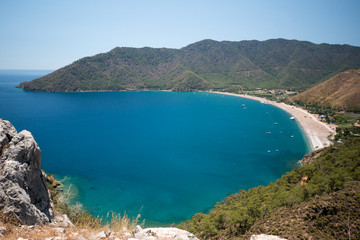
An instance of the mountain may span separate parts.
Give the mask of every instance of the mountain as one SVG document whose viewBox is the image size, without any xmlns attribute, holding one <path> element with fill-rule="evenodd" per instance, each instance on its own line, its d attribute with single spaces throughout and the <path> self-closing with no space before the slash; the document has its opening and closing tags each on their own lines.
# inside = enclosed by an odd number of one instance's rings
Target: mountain
<svg viewBox="0 0 360 240">
<path fill-rule="evenodd" d="M 330 107 L 334 109 L 341 110 L 360 112 L 360 69 L 356 70 L 349 70 L 338 74 L 332 78 L 326 81 L 321 83 L 310 89 L 290 99 L 296 102 L 302 104 L 317 104 L 315 105 Z"/>
<path fill-rule="evenodd" d="M 79 91 L 124 90 L 143 90 L 148 89 L 157 90 L 191 91 L 212 89 L 219 90 L 225 90 L 236 87 L 242 89 L 267 88 L 288 88 L 303 89 L 311 87 L 345 70 L 360 68 L 360 47 L 345 45 L 315 44 L 303 41 L 278 39 L 263 41 L 243 41 L 237 42 L 205 40 L 191 44 L 181 49 L 153 48 L 133 48 L 117 47 L 106 53 L 102 53 L 91 57 L 85 57 L 48 75 L 29 82 L 21 83 L 18 87 L 29 90 L 74 92 Z"/>
</svg>

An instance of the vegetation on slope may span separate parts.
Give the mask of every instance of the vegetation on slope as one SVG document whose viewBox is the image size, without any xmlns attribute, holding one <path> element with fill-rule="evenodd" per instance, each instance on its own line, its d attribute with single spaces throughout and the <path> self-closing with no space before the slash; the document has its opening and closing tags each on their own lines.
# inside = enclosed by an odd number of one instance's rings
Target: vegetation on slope
<svg viewBox="0 0 360 240">
<path fill-rule="evenodd" d="M 221 90 L 234 88 L 243 89 L 268 88 L 288 88 L 305 89 L 325 80 L 344 70 L 360 67 L 360 48 L 347 45 L 314 44 L 309 42 L 279 39 L 264 41 L 219 42 L 210 40 L 204 40 L 190 45 L 181 49 L 127 48 L 117 48 L 105 53 L 83 58 L 48 75 L 30 82 L 22 83 L 18 86 L 26 90 L 57 91 L 89 91 L 112 90 L 140 90 L 144 89 L 161 90 L 193 91 L 211 89 Z"/>
<path fill-rule="evenodd" d="M 243 239 L 253 233 L 263 232 L 276 234 L 292 239 L 308 239 L 312 237 L 316 239 L 337 239 L 349 239 L 349 228 L 356 229 L 351 232 L 352 240 L 360 237 L 358 218 L 360 214 L 359 206 L 360 200 L 359 184 L 360 178 L 360 138 L 351 136 L 343 136 L 344 144 L 337 143 L 316 155 L 316 159 L 309 164 L 295 169 L 284 175 L 277 181 L 266 186 L 258 186 L 247 191 L 241 190 L 237 193 L 229 196 L 223 201 L 217 204 L 209 214 L 199 213 L 189 220 L 179 225 L 179 227 L 188 230 L 203 239 Z M 281 218 L 282 214 L 288 218 Z M 290 212 L 293 216 L 289 217 Z"/>
<path fill-rule="evenodd" d="M 296 239 L 358 239 L 360 235 L 360 212 L 358 208 L 360 201 L 360 181 L 351 181 L 345 183 L 343 189 L 333 192 L 324 194 L 320 196 L 316 196 L 308 202 L 296 205 L 292 207 L 284 207 L 277 210 L 267 217 L 257 220 L 245 236 L 246 240 L 250 238 L 251 234 L 266 234 L 279 235 L 289 240 Z"/>
<path fill-rule="evenodd" d="M 299 104 L 304 105 L 314 105 L 322 107 L 326 107 L 337 110 L 343 110 L 355 112 L 360 112 L 360 69 L 356 70 L 349 70 L 338 74 L 332 78 L 306 91 L 291 98 L 291 100 Z"/>
</svg>

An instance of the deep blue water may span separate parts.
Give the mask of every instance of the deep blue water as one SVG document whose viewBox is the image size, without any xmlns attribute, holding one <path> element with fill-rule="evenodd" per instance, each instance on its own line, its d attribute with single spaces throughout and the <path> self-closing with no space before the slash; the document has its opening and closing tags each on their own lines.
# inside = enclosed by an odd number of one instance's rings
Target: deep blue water
<svg viewBox="0 0 360 240">
<path fill-rule="evenodd" d="M 76 197 L 73 201 L 79 201 L 94 215 L 104 216 L 110 211 L 136 216 L 139 212 L 148 225 L 167 225 L 188 219 L 197 212 L 209 210 L 213 205 L 232 193 L 260 185 L 266 185 L 294 167 L 309 149 L 307 142 L 296 121 L 289 120 L 289 114 L 273 106 L 242 98 L 208 93 L 180 93 L 155 91 L 143 92 L 54 93 L 28 92 L 14 88 L 19 82 L 31 80 L 45 72 L 10 72 L 0 71 L 0 118 L 11 121 L 18 130 L 26 129 L 32 132 L 42 151 L 42 168 L 60 178 L 67 176 L 67 184 L 72 183 Z M 241 104 L 247 105 L 245 110 Z"/>
</svg>

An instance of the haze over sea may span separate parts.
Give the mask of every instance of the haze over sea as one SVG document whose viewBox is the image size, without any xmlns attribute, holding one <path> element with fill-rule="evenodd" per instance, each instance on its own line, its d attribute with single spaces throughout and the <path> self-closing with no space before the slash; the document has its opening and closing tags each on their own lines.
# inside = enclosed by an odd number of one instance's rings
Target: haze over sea
<svg viewBox="0 0 360 240">
<path fill-rule="evenodd" d="M 39 71 L 0 71 L 0 118 L 10 121 L 20 131 L 24 129 L 31 131 L 42 150 L 42 168 L 48 173 L 56 174 L 57 178 L 65 180 L 65 185 L 73 184 L 72 190 L 76 195 L 72 202 L 80 202 L 94 215 L 106 216 L 109 211 L 128 214 L 133 217 L 140 213 L 148 226 L 155 225 L 167 225 L 188 219 L 197 212 L 208 210 L 228 195 L 239 190 L 267 184 L 293 168 L 302 157 L 310 150 L 305 137 L 296 121 L 289 120 L 290 115 L 282 110 L 270 105 L 247 99 L 208 93 L 180 93 L 157 91 L 131 92 L 50 93 L 42 92 L 27 92 L 15 88 L 18 83 L 31 80 L 47 73 Z"/>
</svg>

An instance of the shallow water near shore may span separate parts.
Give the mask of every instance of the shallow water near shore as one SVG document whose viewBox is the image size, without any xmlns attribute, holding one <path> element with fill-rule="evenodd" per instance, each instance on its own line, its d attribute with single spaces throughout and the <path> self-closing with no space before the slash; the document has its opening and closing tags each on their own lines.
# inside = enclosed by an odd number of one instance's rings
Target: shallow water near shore
<svg viewBox="0 0 360 240">
<path fill-rule="evenodd" d="M 108 212 L 126 213 L 133 218 L 140 213 L 147 226 L 164 226 L 183 221 L 200 211 L 206 212 L 228 195 L 239 190 L 267 184 L 293 168 L 302 157 L 310 150 L 303 134 L 296 121 L 289 120 L 290 115 L 284 111 L 273 106 L 243 98 L 206 93 L 180 93 L 156 91 L 140 92 L 114 92 L 58 93 L 28 92 L 14 88 L 19 82 L 28 81 L 43 74 L 43 72 L 0 72 L 0 118 L 11 121 L 18 130 L 26 129 L 32 132 L 42 151 L 42 168 L 49 173 L 56 174 L 59 179 L 67 176 L 66 185 L 72 184 L 76 195 L 73 201 L 81 202 L 93 215 L 106 217 Z"/>
</svg>

